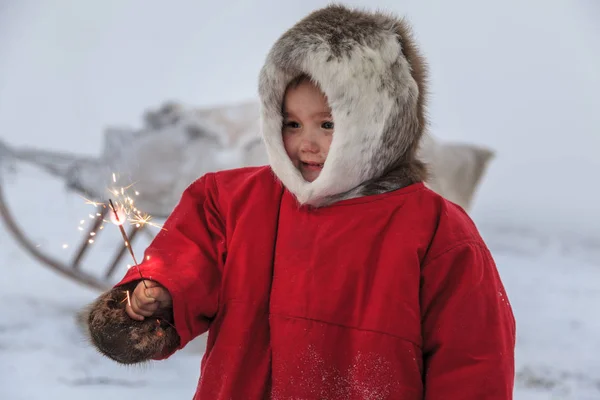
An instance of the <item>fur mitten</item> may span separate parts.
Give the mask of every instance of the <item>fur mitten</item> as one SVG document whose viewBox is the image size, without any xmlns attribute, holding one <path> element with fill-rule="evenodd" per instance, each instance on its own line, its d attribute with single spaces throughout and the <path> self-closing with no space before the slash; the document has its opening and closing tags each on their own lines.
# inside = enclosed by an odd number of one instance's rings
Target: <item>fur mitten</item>
<svg viewBox="0 0 600 400">
<path fill-rule="evenodd" d="M 115 361 L 124 364 L 134 364 L 165 356 L 176 350 L 180 343 L 180 339 L 173 325 L 173 319 L 172 308 L 157 311 L 153 316 L 147 317 L 142 321 L 133 320 L 125 313 L 125 307 L 127 302 L 126 291 L 132 292 L 138 282 L 132 283 L 115 288 L 103 294 L 85 309 L 78 317 L 88 333 L 91 342 L 99 352 Z"/>
</svg>

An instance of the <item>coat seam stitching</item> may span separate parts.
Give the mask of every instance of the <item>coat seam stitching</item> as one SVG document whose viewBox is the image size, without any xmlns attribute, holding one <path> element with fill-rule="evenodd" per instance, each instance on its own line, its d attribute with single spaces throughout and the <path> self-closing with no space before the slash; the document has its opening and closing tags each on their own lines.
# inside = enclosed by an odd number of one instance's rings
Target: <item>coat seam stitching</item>
<svg viewBox="0 0 600 400">
<path fill-rule="evenodd" d="M 422 349 L 420 345 L 414 341 L 404 337 L 390 333 L 378 330 L 361 328 L 353 326 L 325 321 L 320 319 L 304 317 L 295 316 L 284 314 L 270 312 L 271 315 L 285 318 L 310 321 L 343 328 L 356 330 L 366 332 L 380 334 L 396 338 L 410 343 L 416 346 L 420 349 Z"/>
</svg>

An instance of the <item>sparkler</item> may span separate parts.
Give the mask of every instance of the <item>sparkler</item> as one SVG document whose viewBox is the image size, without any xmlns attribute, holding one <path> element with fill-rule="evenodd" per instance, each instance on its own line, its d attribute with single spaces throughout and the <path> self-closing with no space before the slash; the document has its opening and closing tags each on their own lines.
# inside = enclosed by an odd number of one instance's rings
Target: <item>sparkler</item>
<svg viewBox="0 0 600 400">
<path fill-rule="evenodd" d="M 118 212 L 111 199 L 109 199 L 109 203 L 112 210 L 114 214 L 117 226 L 118 226 L 126 246 L 127 247 L 132 258 L 135 266 L 145 287 L 148 288 L 145 282 L 145 280 L 141 272 L 137 261 L 132 248 L 131 249 L 130 242 L 128 236 L 125 231 Z"/>
<path fill-rule="evenodd" d="M 132 258 L 141 280 L 147 290 L 148 288 L 145 279 L 141 272 L 140 268 L 130 243 L 130 240 L 123 226 L 127 220 L 138 228 L 148 225 L 156 227 L 160 229 L 165 229 L 161 226 L 150 222 L 151 216 L 141 211 L 134 206 L 134 200 L 126 194 L 126 190 L 132 187 L 132 184 L 126 187 L 121 187 L 120 190 L 114 189 L 108 189 L 109 192 L 118 199 L 117 204 L 113 203 L 112 199 L 108 199 L 108 205 L 112 211 L 111 222 L 118 226 L 120 232 L 126 246 Z M 106 203 L 93 201 L 81 196 L 84 200 L 86 204 L 106 209 Z M 161 321 L 163 321 L 174 329 L 174 325 L 163 317 L 155 318 L 158 328 L 161 328 Z M 127 301 L 128 305 L 131 306 L 131 297 L 128 289 L 125 298 L 123 302 Z M 89 214 L 90 219 L 102 217 L 102 214 L 96 212 L 96 215 Z M 163 336 L 163 331 L 159 329 L 155 332 L 159 336 Z M 114 184 L 117 181 L 115 172 L 112 176 Z M 91 232 L 89 236 L 94 237 L 97 232 Z M 92 244 L 94 240 L 90 238 L 88 243 Z M 79 224 L 84 224 L 86 220 L 81 220 Z M 135 190 L 135 195 L 138 196 L 139 192 Z M 98 228 L 103 230 L 103 225 Z M 148 255 L 147 260 L 151 259 Z M 65 244 L 62 248 L 66 248 Z"/>
<path fill-rule="evenodd" d="M 117 209 L 111 199 L 109 199 L 109 205 L 113 212 L 115 219 L 116 225 L 118 226 L 126 246 L 131 254 L 135 266 L 146 289 L 149 289 L 142 274 L 132 248 L 131 247 L 129 239 L 123 227 L 123 221 L 122 223 Z M 174 328 L 174 325 L 165 319 L 161 317 L 155 319 L 159 329 L 161 325 L 161 320 L 167 324 Z M 129 290 L 126 290 L 126 300 L 131 308 L 131 300 Z M 157 336 L 163 336 L 164 334 L 162 330 L 158 329 L 157 328 L 156 333 Z"/>
<path fill-rule="evenodd" d="M 108 204 L 103 202 L 91 200 L 83 196 L 79 195 L 83 200 L 85 204 L 93 206 L 97 208 L 101 207 L 105 209 L 110 207 L 113 211 L 109 220 L 102 219 L 103 222 L 110 222 L 119 226 L 123 225 L 126 221 L 138 228 L 150 226 L 165 230 L 161 225 L 151 222 L 152 216 L 138 209 L 135 205 L 134 199 L 127 192 L 135 183 L 129 185 L 118 189 L 114 188 L 107 188 L 107 191 L 113 195 L 115 199 L 115 203 Z M 96 212 L 95 214 L 89 213 L 89 219 L 94 220 L 103 216 L 103 214 Z M 93 237 L 97 233 L 94 231 L 90 233 L 91 238 L 86 239 L 90 245 L 96 241 Z M 82 219 L 77 229 L 83 233 L 86 220 Z M 113 172 L 113 182 L 116 183 L 117 179 L 116 174 Z M 104 225 L 94 228 L 98 230 L 103 230 Z M 62 249 L 69 248 L 68 244 L 63 244 Z M 139 196 L 139 192 L 135 190 L 135 196 Z M 124 238 L 127 245 L 130 241 Z M 129 249 L 131 254 L 131 247 Z M 123 230 L 121 229 L 123 235 Z"/>
</svg>

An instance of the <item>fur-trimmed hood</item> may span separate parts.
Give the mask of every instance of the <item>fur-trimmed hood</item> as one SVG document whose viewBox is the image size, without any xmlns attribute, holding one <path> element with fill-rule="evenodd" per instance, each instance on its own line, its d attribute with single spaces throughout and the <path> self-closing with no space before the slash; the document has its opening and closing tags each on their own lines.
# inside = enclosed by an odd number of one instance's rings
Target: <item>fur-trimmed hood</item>
<svg viewBox="0 0 600 400">
<path fill-rule="evenodd" d="M 410 29 L 405 20 L 386 14 L 361 11 L 338 5 L 332 5 L 309 14 L 280 37 L 270 51 L 260 74 L 259 89 L 261 104 L 261 127 L 272 169 L 287 189 L 295 195 L 300 203 L 315 206 L 322 206 L 344 199 L 394 190 L 425 179 L 425 167 L 416 157 L 420 140 L 426 128 L 425 110 L 426 78 L 426 66 L 413 41 Z M 333 138 L 326 162 L 318 178 L 309 184 L 293 165 L 285 151 L 282 138 L 282 104 L 287 84 L 299 74 L 309 75 L 327 96 L 335 125 Z"/>
</svg>

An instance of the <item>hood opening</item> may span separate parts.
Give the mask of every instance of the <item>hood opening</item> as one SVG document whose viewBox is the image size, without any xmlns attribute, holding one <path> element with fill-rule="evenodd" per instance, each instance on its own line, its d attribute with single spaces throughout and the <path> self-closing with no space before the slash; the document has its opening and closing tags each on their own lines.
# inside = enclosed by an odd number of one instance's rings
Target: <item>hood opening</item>
<svg viewBox="0 0 600 400">
<path fill-rule="evenodd" d="M 383 190 L 392 190 L 423 180 L 426 174 L 425 166 L 416 157 L 420 140 L 425 130 L 426 66 L 412 38 L 410 28 L 404 19 L 381 13 L 370 13 L 336 5 L 317 10 L 300 21 L 279 38 L 270 51 L 260 74 L 259 89 L 261 104 L 261 128 L 271 166 L 275 174 L 301 204 L 322 206 L 341 199 L 366 195 Z M 335 125 L 335 131 L 327 159 L 317 179 L 307 183 L 284 151 L 282 136 L 282 108 L 284 95 L 288 85 L 295 84 L 303 79 L 309 79 L 319 86 L 327 97 Z"/>
</svg>

